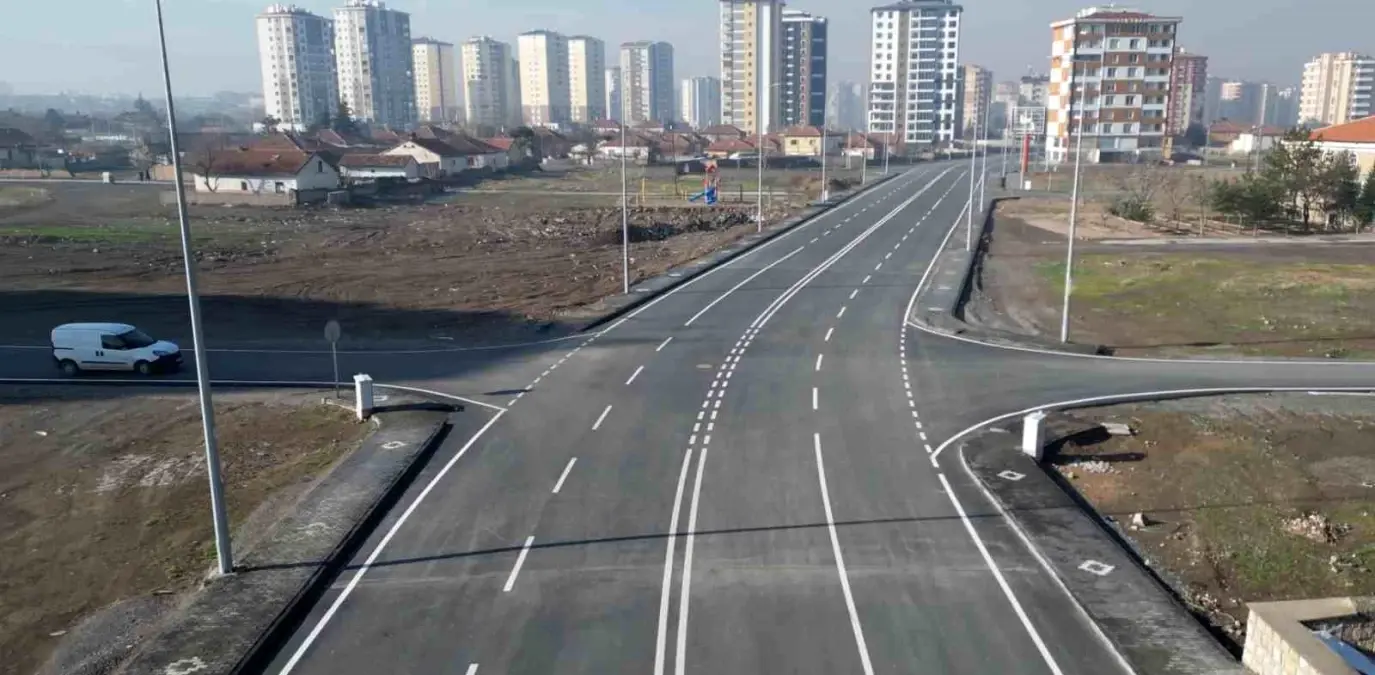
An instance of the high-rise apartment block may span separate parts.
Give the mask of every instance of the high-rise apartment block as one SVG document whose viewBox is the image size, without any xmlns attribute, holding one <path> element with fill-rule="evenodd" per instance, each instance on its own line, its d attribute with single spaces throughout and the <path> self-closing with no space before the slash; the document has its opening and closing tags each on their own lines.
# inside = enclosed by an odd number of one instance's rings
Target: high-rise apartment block
<svg viewBox="0 0 1375 675">
<path fill-rule="evenodd" d="M 1323 53 L 1307 63 L 1304 68 L 1299 107 L 1299 117 L 1302 122 L 1315 122 L 1322 125 L 1335 125 L 1375 115 L 1375 57 L 1354 52 Z"/>
<path fill-rule="evenodd" d="M 829 85 L 826 122 L 828 126 L 842 130 L 858 130 L 866 127 L 866 107 L 867 95 L 864 85 L 846 81 L 839 81 Z"/>
<path fill-rule="evenodd" d="M 1180 18 L 1155 16 L 1138 11 L 1112 6 L 1082 10 L 1073 18 L 1053 23 L 1050 84 L 1047 109 L 1047 149 L 1049 162 L 1062 162 L 1072 157 L 1076 127 L 1082 123 L 1083 160 L 1093 162 L 1121 162 L 1160 156 L 1164 150 L 1171 75 Z"/>
<path fill-rule="evenodd" d="M 693 77 L 682 80 L 680 98 L 682 108 L 681 119 L 696 129 L 701 129 L 719 124 L 721 109 L 721 81 L 714 77 Z"/>
<path fill-rule="evenodd" d="M 1024 106 L 1046 106 L 1048 98 L 1050 79 L 1049 75 L 1028 75 L 1022 77 L 1019 82 L 1018 104 Z"/>
<path fill-rule="evenodd" d="M 1207 70 L 1208 58 L 1203 55 L 1188 53 L 1181 48 L 1174 56 L 1171 68 L 1166 132 L 1171 136 L 1182 136 L 1193 125 L 1204 125 L 1207 88 Z"/>
<path fill-rule="evenodd" d="M 487 36 L 478 36 L 465 41 L 461 46 L 466 124 L 487 126 L 499 128 L 518 125 L 520 121 L 519 75 L 510 45 Z"/>
<path fill-rule="evenodd" d="M 522 118 L 527 125 L 557 127 L 568 123 L 571 119 L 571 101 L 569 81 L 569 46 L 567 37 L 555 32 L 546 30 L 536 30 L 520 34 L 518 38 L 518 59 L 520 71 L 520 91 Z"/>
<path fill-rule="evenodd" d="M 782 28 L 783 0 L 720 0 L 720 22 L 722 101 L 722 122 L 748 131 L 776 129 L 781 123 L 780 88 L 782 77 Z"/>
<path fill-rule="evenodd" d="M 993 85 L 993 75 L 991 70 L 977 65 L 970 64 L 963 67 L 961 76 L 962 98 L 962 110 L 960 138 L 975 139 L 975 132 L 980 137 L 994 137 L 1001 133 L 1001 127 L 997 134 L 983 128 L 986 122 L 991 124 L 989 107 L 992 101 Z"/>
<path fill-rule="evenodd" d="M 437 122 L 453 122 L 459 118 L 459 103 L 453 44 L 426 38 L 417 38 L 412 44 L 416 107 L 421 120 Z"/>
<path fill-rule="evenodd" d="M 622 94 L 622 72 L 619 66 L 606 68 L 605 73 L 606 108 L 608 118 L 618 121 L 623 121 Z"/>
<path fill-rule="evenodd" d="M 334 25 L 335 52 L 340 97 L 356 119 L 396 128 L 407 128 L 417 121 L 413 67 L 413 56 L 409 13 L 389 9 L 379 0 L 348 0 L 344 7 L 334 9 Z"/>
<path fill-rule="evenodd" d="M 604 42 L 596 38 L 585 36 L 573 36 L 568 39 L 569 63 L 569 86 L 571 101 L 571 121 L 585 124 L 607 117 L 606 101 L 607 97 L 605 75 L 606 66 L 605 47 Z"/>
<path fill-rule="evenodd" d="M 958 72 L 961 7 L 948 0 L 904 0 L 871 9 L 871 64 L 868 121 L 869 132 L 892 134 L 895 141 L 910 149 L 950 144 L 956 137 L 962 115 Z"/>
<path fill-rule="evenodd" d="M 333 22 L 294 6 L 271 5 L 257 17 L 256 23 L 266 114 L 280 121 L 283 128 L 301 130 L 336 112 L 338 100 L 337 76 L 334 49 Z"/>
<path fill-rule="evenodd" d="M 826 18 L 815 16 L 801 11 L 784 9 L 781 20 L 783 49 L 782 64 L 781 122 L 785 125 L 803 125 L 820 126 L 825 124 L 825 110 L 827 91 L 827 64 L 828 22 Z"/>
<path fill-rule="evenodd" d="M 620 63 L 622 78 L 622 108 L 626 123 L 649 121 L 669 123 L 675 120 L 677 116 L 674 106 L 675 97 L 674 54 L 672 45 L 665 42 L 642 41 L 625 43 L 621 46 Z"/>
<path fill-rule="evenodd" d="M 1221 118 L 1236 123 L 1253 125 L 1262 123 L 1263 114 L 1262 105 L 1264 98 L 1264 87 L 1268 86 L 1261 83 L 1237 80 L 1229 80 L 1222 83 L 1219 92 L 1220 99 L 1219 112 Z"/>
</svg>

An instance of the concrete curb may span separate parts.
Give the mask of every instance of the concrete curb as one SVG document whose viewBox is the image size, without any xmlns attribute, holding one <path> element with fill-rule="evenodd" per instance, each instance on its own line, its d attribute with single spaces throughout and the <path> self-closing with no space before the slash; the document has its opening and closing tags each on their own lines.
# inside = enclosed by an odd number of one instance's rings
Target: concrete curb
<svg viewBox="0 0 1375 675">
<path fill-rule="evenodd" d="M 1240 675 L 1245 672 L 1220 637 L 1187 606 L 1166 572 L 1152 568 L 1144 556 L 1119 529 L 1053 471 L 1000 441 L 1016 442 L 1009 434 L 987 430 L 962 442 L 959 452 L 962 466 L 1038 560 L 1134 671 L 1154 675 Z M 1104 564 L 1109 571 L 1101 577 L 1078 566 L 1090 562 Z M 1016 480 L 1005 479 L 997 474 L 1008 469 L 1023 475 Z"/>
<path fill-rule="evenodd" d="M 629 295 L 614 296 L 603 301 L 610 309 L 580 326 L 576 332 L 583 332 L 598 328 L 617 319 L 641 306 L 711 270 L 746 254 L 758 247 L 868 192 L 905 173 L 905 171 L 897 171 L 875 179 L 864 186 L 841 197 L 833 198 L 827 205 L 811 207 L 810 211 L 788 219 L 762 233 L 745 236 L 731 245 L 668 271 L 664 274 L 643 280 L 631 287 Z M 919 165 L 913 163 L 907 170 Z"/>
<path fill-rule="evenodd" d="M 401 412 L 403 423 L 391 429 L 385 423 L 362 447 L 336 465 L 292 509 L 272 526 L 265 538 L 237 562 L 235 574 L 206 582 L 189 604 L 170 616 L 118 671 L 130 675 L 162 675 L 173 672 L 193 672 L 203 675 L 227 675 L 256 672 L 264 668 L 397 501 L 454 428 L 448 412 Z"/>
</svg>

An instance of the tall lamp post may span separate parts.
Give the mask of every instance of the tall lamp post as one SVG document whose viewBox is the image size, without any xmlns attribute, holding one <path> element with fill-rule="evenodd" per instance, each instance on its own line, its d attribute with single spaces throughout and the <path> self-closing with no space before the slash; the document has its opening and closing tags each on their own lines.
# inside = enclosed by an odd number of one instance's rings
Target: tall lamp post
<svg viewBox="0 0 1375 675">
<path fill-rule="evenodd" d="M 827 161 L 828 157 L 827 140 L 827 129 L 823 121 L 821 129 L 821 194 L 821 199 L 822 203 L 826 203 L 829 199 L 827 177 Z"/>
<path fill-rule="evenodd" d="M 987 164 L 988 144 L 988 132 L 991 109 L 991 106 L 986 103 L 984 105 L 984 117 L 981 131 L 983 135 L 983 144 L 982 153 L 983 157 L 981 167 L 979 200 L 981 208 L 984 202 L 986 191 Z"/>
<path fill-rule="evenodd" d="M 971 141 L 970 154 L 970 168 L 969 197 L 966 218 L 967 233 L 966 240 L 966 252 L 972 251 L 973 212 L 975 207 L 974 199 L 975 197 L 975 178 L 976 166 L 975 164 L 977 155 Z M 970 136 L 976 138 L 978 133 L 977 120 L 975 120 L 975 128 Z"/>
<path fill-rule="evenodd" d="M 623 263 L 623 294 L 629 294 L 629 259 L 628 250 L 629 246 L 628 229 L 628 192 L 626 132 L 626 124 L 622 119 L 620 123 L 621 139 L 621 177 L 622 197 Z"/>
<path fill-rule="evenodd" d="M 764 166 L 766 159 L 766 142 L 763 131 L 763 120 L 765 115 L 760 112 L 771 112 L 773 108 L 772 102 L 773 90 L 784 83 L 774 83 L 762 89 L 764 99 L 764 107 L 762 111 L 757 100 L 755 113 L 756 121 L 756 136 L 758 160 L 757 211 L 757 232 L 762 232 L 762 225 L 764 221 L 763 208 Z"/>
<path fill-rule="evenodd" d="M 196 279 L 196 264 L 191 248 L 191 239 L 179 147 L 161 0 L 155 0 L 157 24 L 167 110 L 171 157 L 174 170 L 175 190 L 189 306 L 199 402 L 201 412 L 218 568 L 220 576 L 233 573 L 233 560 L 227 510 L 217 446 L 209 377 Z"/>
<path fill-rule="evenodd" d="M 1075 127 L 1075 158 L 1071 197 L 1071 207 L 1068 234 L 1068 240 L 1060 337 L 1062 343 L 1068 343 L 1070 313 L 1070 306 L 1073 278 L 1074 245 L 1077 227 L 1077 210 L 1080 185 L 1082 154 L 1082 140 L 1086 102 L 1080 96 L 1080 111 L 1078 123 Z M 1073 111 L 1076 95 L 1074 77 L 1075 69 L 1072 64 L 1069 91 L 1070 121 L 1074 119 Z"/>
</svg>

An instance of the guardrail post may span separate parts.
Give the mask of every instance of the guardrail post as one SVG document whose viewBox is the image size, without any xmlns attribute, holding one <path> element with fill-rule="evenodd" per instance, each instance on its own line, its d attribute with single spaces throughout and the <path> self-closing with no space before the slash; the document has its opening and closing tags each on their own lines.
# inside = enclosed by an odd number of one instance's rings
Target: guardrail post
<svg viewBox="0 0 1375 675">
<path fill-rule="evenodd" d="M 355 410 L 358 421 L 367 421 L 374 409 L 373 380 L 368 374 L 356 374 L 354 378 L 355 386 Z"/>
<path fill-rule="evenodd" d="M 1037 411 L 1026 415 L 1023 420 L 1022 452 L 1039 462 L 1043 456 L 1045 433 L 1043 421 L 1047 415 L 1042 411 Z"/>
</svg>

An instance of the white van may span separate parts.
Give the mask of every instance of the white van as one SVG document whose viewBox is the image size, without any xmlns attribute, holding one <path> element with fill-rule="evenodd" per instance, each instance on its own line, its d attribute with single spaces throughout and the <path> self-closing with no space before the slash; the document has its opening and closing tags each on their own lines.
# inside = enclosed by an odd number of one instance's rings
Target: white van
<svg viewBox="0 0 1375 675">
<path fill-rule="evenodd" d="M 124 370 L 146 375 L 161 370 L 175 370 L 181 366 L 182 358 L 179 348 L 176 344 L 151 338 L 131 325 L 115 323 L 72 323 L 55 327 L 50 334 L 54 360 L 66 375 L 75 375 L 84 370 Z"/>
</svg>

